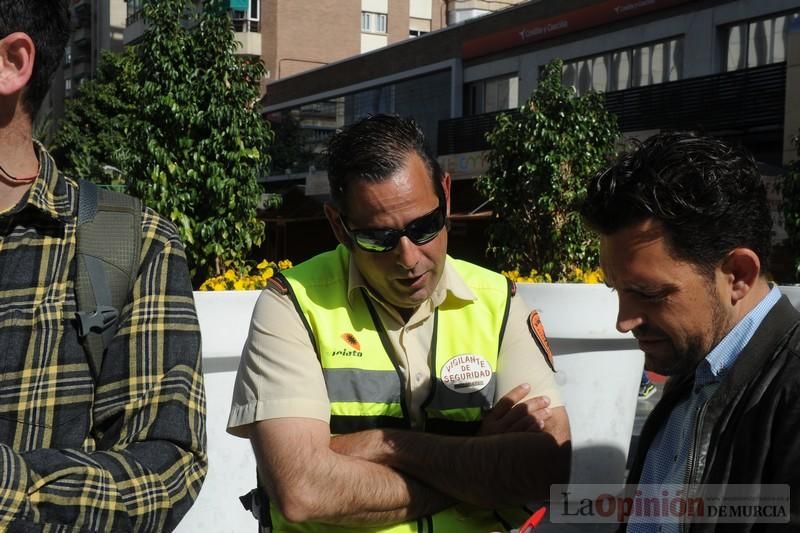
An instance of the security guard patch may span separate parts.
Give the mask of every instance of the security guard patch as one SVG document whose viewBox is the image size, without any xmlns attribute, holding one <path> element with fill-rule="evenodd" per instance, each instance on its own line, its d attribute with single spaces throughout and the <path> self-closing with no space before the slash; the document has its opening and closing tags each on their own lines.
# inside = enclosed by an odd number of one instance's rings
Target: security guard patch
<svg viewBox="0 0 800 533">
<path fill-rule="evenodd" d="M 548 365 L 554 373 L 555 371 L 553 363 L 553 354 L 542 323 L 538 311 L 533 310 L 529 316 L 528 326 L 532 336 L 543 354 Z"/>
<path fill-rule="evenodd" d="M 286 281 L 282 278 L 278 276 L 273 276 L 267 279 L 266 288 L 271 291 L 280 296 L 286 296 L 289 292 L 288 286 L 286 285 Z"/>
</svg>

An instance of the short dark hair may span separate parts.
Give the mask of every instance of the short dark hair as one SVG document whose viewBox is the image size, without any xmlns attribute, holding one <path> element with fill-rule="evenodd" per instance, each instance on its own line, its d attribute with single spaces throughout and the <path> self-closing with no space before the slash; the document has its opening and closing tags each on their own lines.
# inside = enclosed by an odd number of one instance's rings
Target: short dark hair
<svg viewBox="0 0 800 533">
<path fill-rule="evenodd" d="M 22 32 L 28 35 L 34 43 L 36 51 L 32 74 L 24 95 L 25 109 L 33 120 L 50 86 L 51 80 L 61 61 L 70 32 L 68 4 L 66 0 L 0 0 L 0 40 L 15 32 Z"/>
<path fill-rule="evenodd" d="M 751 248 L 759 257 L 763 273 L 769 270 L 772 221 L 766 195 L 766 190 L 755 162 L 747 152 L 727 145 L 721 141 L 689 132 L 666 132 L 651 137 L 623 155 L 610 167 L 591 178 L 581 213 L 590 227 L 602 234 L 609 235 L 634 224 L 653 219 L 661 223 L 670 250 L 676 258 L 692 263 L 705 273 L 711 273 L 728 252 L 737 247 Z"/>
<path fill-rule="evenodd" d="M 433 182 L 434 189 L 441 203 L 445 200 L 442 179 L 444 174 L 441 167 L 426 145 L 424 135 L 416 123 L 410 119 L 405 119 L 395 115 L 379 114 L 370 116 L 344 128 L 333 136 L 328 143 L 327 156 L 328 160 L 327 169 L 332 199 L 339 210 L 345 211 L 345 199 L 349 185 L 354 182 L 366 182 L 375 183 L 385 181 L 403 167 L 409 154 L 415 153 L 421 158 L 426 167 Z"/>
</svg>

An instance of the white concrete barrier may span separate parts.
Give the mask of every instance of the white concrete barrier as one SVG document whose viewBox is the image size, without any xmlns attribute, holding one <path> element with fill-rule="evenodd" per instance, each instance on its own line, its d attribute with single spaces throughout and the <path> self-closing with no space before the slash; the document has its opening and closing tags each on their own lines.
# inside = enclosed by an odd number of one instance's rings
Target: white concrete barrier
<svg viewBox="0 0 800 533">
<path fill-rule="evenodd" d="M 544 327 L 555 356 L 556 380 L 560 387 L 570 420 L 573 451 L 571 483 L 598 483 L 623 485 L 626 462 L 635 417 L 638 392 L 644 359 L 632 336 L 619 333 L 614 326 L 618 307 L 617 296 L 605 285 L 567 284 L 519 284 L 518 291 L 530 308 L 539 310 Z"/>
<path fill-rule="evenodd" d="M 195 292 L 194 297 L 201 329 L 203 348 L 203 362 L 207 402 L 207 423 L 209 471 L 199 497 L 176 530 L 180 533 L 237 533 L 258 531 L 255 520 L 241 505 L 238 498 L 256 486 L 256 464 L 249 442 L 229 435 L 225 430 L 229 412 L 233 385 L 242 349 L 246 340 L 252 312 L 260 291 L 225 291 L 221 292 Z"/>
</svg>

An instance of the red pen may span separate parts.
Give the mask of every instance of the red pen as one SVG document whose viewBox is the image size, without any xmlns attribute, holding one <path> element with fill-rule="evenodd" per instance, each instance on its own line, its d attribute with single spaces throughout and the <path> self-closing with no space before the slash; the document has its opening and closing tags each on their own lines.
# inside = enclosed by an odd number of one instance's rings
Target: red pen
<svg viewBox="0 0 800 533">
<path fill-rule="evenodd" d="M 532 533 L 537 525 L 541 522 L 546 513 L 546 507 L 543 506 L 533 513 L 518 530 L 518 533 Z"/>
</svg>

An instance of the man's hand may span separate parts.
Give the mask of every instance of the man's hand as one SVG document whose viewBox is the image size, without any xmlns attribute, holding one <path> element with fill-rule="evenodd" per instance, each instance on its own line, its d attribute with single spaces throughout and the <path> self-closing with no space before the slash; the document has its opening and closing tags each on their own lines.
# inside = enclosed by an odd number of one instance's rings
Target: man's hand
<svg viewBox="0 0 800 533">
<path fill-rule="evenodd" d="M 538 396 L 522 401 L 530 390 L 529 384 L 523 383 L 510 391 L 496 403 L 494 407 L 483 417 L 478 435 L 493 435 L 516 432 L 541 431 L 545 426 L 546 421 L 552 416 L 552 412 L 548 407 L 551 400 L 545 396 Z"/>
</svg>

